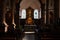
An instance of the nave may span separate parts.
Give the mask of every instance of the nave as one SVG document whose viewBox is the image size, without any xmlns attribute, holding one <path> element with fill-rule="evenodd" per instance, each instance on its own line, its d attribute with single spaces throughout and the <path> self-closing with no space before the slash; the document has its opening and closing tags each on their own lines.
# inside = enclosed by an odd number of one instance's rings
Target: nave
<svg viewBox="0 0 60 40">
<path fill-rule="evenodd" d="M 0 0 L 0 40 L 60 40 L 60 0 Z"/>
</svg>

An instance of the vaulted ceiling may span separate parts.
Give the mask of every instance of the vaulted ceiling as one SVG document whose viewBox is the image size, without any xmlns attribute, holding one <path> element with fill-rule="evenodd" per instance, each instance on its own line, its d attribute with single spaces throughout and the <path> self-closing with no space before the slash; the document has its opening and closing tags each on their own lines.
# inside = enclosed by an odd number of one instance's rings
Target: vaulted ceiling
<svg viewBox="0 0 60 40">
<path fill-rule="evenodd" d="M 46 0 L 27 0 L 22 0 L 20 4 L 20 10 L 25 9 L 29 7 L 31 7 L 31 8 L 40 10 L 41 4 L 42 3 L 44 4 Z M 39 1 L 40 1 L 42 2 L 40 3 Z"/>
<path fill-rule="evenodd" d="M 25 9 L 29 7 L 30 7 L 34 9 L 40 9 L 41 5 L 39 1 L 37 0 L 22 0 L 20 4 L 20 11 L 21 9 Z"/>
<path fill-rule="evenodd" d="M 38 0 L 38 1 L 42 1 L 42 3 L 45 3 L 46 0 Z M 30 1 L 32 1 L 30 0 Z M 18 1 L 18 0 L 17 0 Z M 26 1 L 26 0 L 25 1 Z M 33 0 L 32 0 L 33 1 Z"/>
<path fill-rule="evenodd" d="M 34 9 L 40 9 L 41 5 L 42 4 L 38 1 L 41 1 L 44 5 L 45 1 L 46 0 L 22 0 L 20 4 L 20 9 L 24 9 L 23 8 L 25 9 L 29 7 L 32 7 Z M 16 0 L 16 2 L 20 1 L 21 0 Z M 1 3 L 2 0 L 0 0 Z"/>
</svg>

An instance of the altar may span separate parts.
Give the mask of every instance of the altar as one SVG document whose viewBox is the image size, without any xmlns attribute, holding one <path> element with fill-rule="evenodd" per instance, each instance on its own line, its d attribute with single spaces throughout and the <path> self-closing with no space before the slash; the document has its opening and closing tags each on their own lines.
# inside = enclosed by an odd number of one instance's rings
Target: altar
<svg viewBox="0 0 60 40">
<path fill-rule="evenodd" d="M 37 26 L 38 25 L 24 25 L 24 31 L 27 32 L 34 32 Z"/>
</svg>

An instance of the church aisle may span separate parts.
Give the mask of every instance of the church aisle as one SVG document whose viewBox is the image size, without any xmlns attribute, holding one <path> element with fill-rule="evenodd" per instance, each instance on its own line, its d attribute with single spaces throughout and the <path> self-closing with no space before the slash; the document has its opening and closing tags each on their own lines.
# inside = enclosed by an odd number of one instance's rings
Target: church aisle
<svg viewBox="0 0 60 40">
<path fill-rule="evenodd" d="M 35 40 L 35 38 L 34 34 L 25 34 L 24 38 L 21 40 Z"/>
</svg>

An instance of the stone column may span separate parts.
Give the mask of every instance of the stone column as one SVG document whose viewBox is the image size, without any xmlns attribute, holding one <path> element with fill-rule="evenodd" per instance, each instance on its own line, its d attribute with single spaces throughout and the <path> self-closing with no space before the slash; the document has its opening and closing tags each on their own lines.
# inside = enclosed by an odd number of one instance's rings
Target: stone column
<svg viewBox="0 0 60 40">
<path fill-rule="evenodd" d="M 6 6 L 7 0 L 4 0 L 3 9 L 3 23 L 5 26 L 5 32 L 7 32 L 8 24 L 6 22 L 5 15 L 7 12 L 6 8 L 7 4 Z"/>
<path fill-rule="evenodd" d="M 45 0 L 45 4 L 44 11 L 44 24 L 46 24 L 46 0 Z"/>
<path fill-rule="evenodd" d="M 46 24 L 48 24 L 48 6 L 49 0 L 46 0 Z"/>
<path fill-rule="evenodd" d="M 12 24 L 14 25 L 14 29 L 16 29 L 16 25 L 14 19 L 15 7 L 16 7 L 15 4 L 15 0 L 14 0 L 12 4 L 12 13 L 11 11 L 12 15 Z"/>
<path fill-rule="evenodd" d="M 59 19 L 60 17 L 60 0 L 59 1 Z"/>
<path fill-rule="evenodd" d="M 55 9 L 54 7 L 55 11 L 54 9 L 55 15 L 55 24 L 58 25 L 59 13 L 59 0 L 53 0 L 55 1 L 54 4 Z"/>
</svg>

